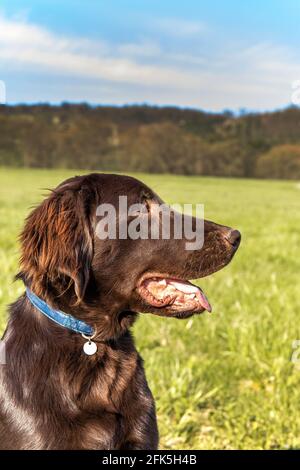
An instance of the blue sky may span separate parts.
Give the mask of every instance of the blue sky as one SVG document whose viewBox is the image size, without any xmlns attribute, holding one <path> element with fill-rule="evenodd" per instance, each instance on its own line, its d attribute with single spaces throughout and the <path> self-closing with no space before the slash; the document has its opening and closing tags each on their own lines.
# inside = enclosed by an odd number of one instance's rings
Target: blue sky
<svg viewBox="0 0 300 470">
<path fill-rule="evenodd" d="M 291 104 L 292 83 L 300 78 L 300 27 L 300 0 L 197 0 L 86 0 L 42 0 L 38 1 L 0 0 L 0 79 L 6 83 L 7 102 L 36 102 L 87 101 L 94 104 L 148 103 L 162 105 L 175 105 L 199 108 L 215 111 L 226 109 L 270 110 Z"/>
</svg>

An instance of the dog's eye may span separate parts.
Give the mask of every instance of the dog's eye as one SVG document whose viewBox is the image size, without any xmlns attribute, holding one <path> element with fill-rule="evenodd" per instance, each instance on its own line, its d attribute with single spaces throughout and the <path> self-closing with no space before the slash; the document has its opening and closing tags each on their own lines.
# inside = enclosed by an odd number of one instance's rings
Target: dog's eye
<svg viewBox="0 0 300 470">
<path fill-rule="evenodd" d="M 138 203 L 140 204 L 135 204 L 129 208 L 128 215 L 132 217 L 137 217 L 148 214 L 148 206 L 144 203 Z"/>
<path fill-rule="evenodd" d="M 143 202 L 144 207 L 145 205 L 145 209 L 147 213 L 150 213 L 150 204 L 148 199 L 144 199 Z"/>
<path fill-rule="evenodd" d="M 151 211 L 151 205 L 152 197 L 150 193 L 146 191 L 143 191 L 141 195 L 141 202 L 145 207 L 147 212 L 150 213 Z"/>
</svg>

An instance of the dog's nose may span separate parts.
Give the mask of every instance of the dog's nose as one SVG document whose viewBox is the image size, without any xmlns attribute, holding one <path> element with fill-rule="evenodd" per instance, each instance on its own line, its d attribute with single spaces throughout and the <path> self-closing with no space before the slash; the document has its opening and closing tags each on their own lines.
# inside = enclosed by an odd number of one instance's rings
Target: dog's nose
<svg viewBox="0 0 300 470">
<path fill-rule="evenodd" d="M 225 237 L 235 249 L 237 249 L 240 243 L 241 239 L 241 233 L 237 230 L 229 230 Z"/>
</svg>

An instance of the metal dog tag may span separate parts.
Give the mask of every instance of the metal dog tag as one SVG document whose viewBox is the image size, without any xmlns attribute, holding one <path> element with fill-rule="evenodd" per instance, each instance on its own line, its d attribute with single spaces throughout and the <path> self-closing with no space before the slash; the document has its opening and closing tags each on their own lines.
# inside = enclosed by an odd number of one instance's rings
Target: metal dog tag
<svg viewBox="0 0 300 470">
<path fill-rule="evenodd" d="M 85 343 L 84 342 L 83 349 L 84 353 L 90 356 L 95 354 L 97 351 L 97 344 L 91 340 L 94 338 L 95 334 L 92 336 L 86 336 L 86 335 L 82 333 L 82 335 L 85 339 L 89 340 Z"/>
<path fill-rule="evenodd" d="M 83 347 L 83 351 L 88 355 L 92 355 L 96 353 L 97 351 L 97 344 L 90 340 L 86 342 Z"/>
</svg>

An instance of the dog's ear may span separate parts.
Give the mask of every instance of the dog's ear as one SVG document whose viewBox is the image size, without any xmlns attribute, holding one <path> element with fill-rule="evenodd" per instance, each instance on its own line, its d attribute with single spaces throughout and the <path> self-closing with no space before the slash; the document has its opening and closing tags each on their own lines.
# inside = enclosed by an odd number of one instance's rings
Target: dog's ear
<svg viewBox="0 0 300 470">
<path fill-rule="evenodd" d="M 72 288 L 77 298 L 76 304 L 80 303 L 83 299 L 89 279 L 93 252 L 93 239 L 90 215 L 92 203 L 92 195 L 88 187 L 73 188 L 68 186 L 60 186 L 30 214 L 26 221 L 25 227 L 20 238 L 22 246 L 21 265 L 21 272 L 18 276 L 38 295 L 48 298 L 49 294 L 59 295 Z"/>
</svg>

